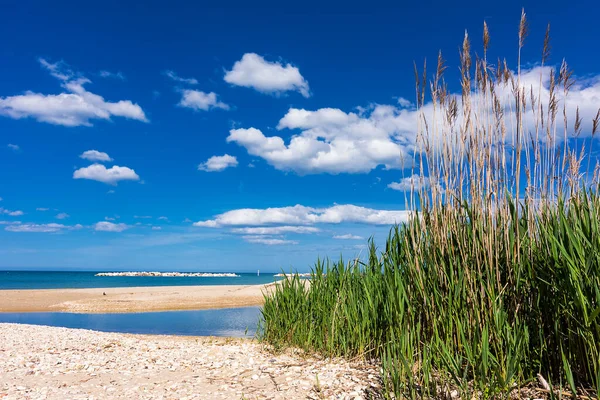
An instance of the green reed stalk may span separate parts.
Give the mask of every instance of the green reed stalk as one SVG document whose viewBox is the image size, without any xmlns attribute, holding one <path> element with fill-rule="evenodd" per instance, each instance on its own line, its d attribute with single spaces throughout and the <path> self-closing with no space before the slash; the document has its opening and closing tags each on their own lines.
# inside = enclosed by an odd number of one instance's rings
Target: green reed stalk
<svg viewBox="0 0 600 400">
<path fill-rule="evenodd" d="M 469 37 L 465 37 L 461 54 L 461 95 L 449 95 L 442 76 L 445 69 L 441 55 L 430 90 L 431 107 L 425 107 L 425 83 L 417 82 L 417 103 L 421 113 L 417 158 L 421 175 L 420 185 L 411 191 L 414 215 L 410 221 L 391 230 L 384 249 L 377 249 L 371 240 L 366 261 L 317 261 L 308 286 L 296 276 L 283 280 L 265 300 L 259 338 L 278 347 L 294 346 L 326 355 L 377 359 L 381 362 L 385 396 L 420 398 L 445 398 L 456 389 L 462 398 L 507 398 L 520 388 L 537 385 L 538 373 L 554 387 L 579 395 L 596 396 L 600 385 L 600 197 L 598 193 L 598 164 L 594 178 L 579 170 L 583 160 L 592 154 L 570 150 L 570 135 L 579 135 L 582 123 L 578 115 L 569 123 L 565 100 L 572 83 L 572 74 L 564 63 L 557 77 L 551 74 L 548 93 L 522 86 L 520 66 L 514 75 L 501 60 L 493 68 L 487 61 L 489 30 L 484 25 L 484 59 L 471 60 Z M 527 24 L 523 13 L 519 33 L 519 52 L 523 45 Z M 600 111 L 591 125 L 591 138 L 597 133 Z M 544 43 L 543 62 L 548 58 L 548 34 Z M 563 121 L 557 121 L 561 104 Z"/>
</svg>

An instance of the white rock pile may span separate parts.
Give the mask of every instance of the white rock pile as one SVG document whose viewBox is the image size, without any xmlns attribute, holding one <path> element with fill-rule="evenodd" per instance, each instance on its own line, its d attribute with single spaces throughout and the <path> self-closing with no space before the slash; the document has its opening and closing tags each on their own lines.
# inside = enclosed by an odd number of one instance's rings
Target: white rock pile
<svg viewBox="0 0 600 400">
<path fill-rule="evenodd" d="M 98 273 L 94 276 L 103 277 L 239 277 L 241 276 L 234 273 L 192 273 L 170 272 L 163 272 L 141 271 L 130 271 L 126 272 L 108 272 Z"/>
<path fill-rule="evenodd" d="M 297 275 L 298 277 L 305 278 L 310 278 L 312 275 L 312 273 L 295 273 L 289 274 L 283 273 L 279 273 L 274 275 L 276 277 L 292 277 Z"/>
<path fill-rule="evenodd" d="M 344 360 L 303 357 L 296 351 L 275 355 L 255 341 L 239 339 L 133 335 L 51 327 L 15 324 L 0 324 L 0 399 L 254 399 L 357 399 L 376 398 L 380 387 L 377 365 L 362 363 L 350 363 Z"/>
</svg>

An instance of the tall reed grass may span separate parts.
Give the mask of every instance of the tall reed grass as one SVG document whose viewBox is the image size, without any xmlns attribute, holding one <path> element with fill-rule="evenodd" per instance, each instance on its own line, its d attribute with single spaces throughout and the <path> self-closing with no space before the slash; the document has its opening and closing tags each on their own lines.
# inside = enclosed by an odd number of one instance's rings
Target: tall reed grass
<svg viewBox="0 0 600 400">
<path fill-rule="evenodd" d="M 543 68 L 537 89 L 523 83 L 520 54 L 528 30 L 524 13 L 519 28 L 519 58 L 516 72 L 508 68 L 506 60 L 488 64 L 489 30 L 484 23 L 482 58 L 472 59 L 469 38 L 466 34 L 461 53 L 461 93 L 453 96 L 444 84 L 444 62 L 441 55 L 431 82 L 426 82 L 427 72 L 417 73 L 417 104 L 420 116 L 414 172 L 419 175 L 407 200 L 414 213 L 409 222 L 392 228 L 384 248 L 378 250 L 371 240 L 368 257 L 361 261 L 316 261 L 309 286 L 296 277 L 284 280 L 264 303 L 260 338 L 276 346 L 296 346 L 311 351 L 354 358 L 375 358 L 381 362 L 385 396 L 420 398 L 490 398 L 518 396 L 523 387 L 536 387 L 551 397 L 563 394 L 596 397 L 600 384 L 600 197 L 598 193 L 598 165 L 590 156 L 600 120 L 600 109 L 593 121 L 582 121 L 578 108 L 573 119 L 569 113 L 568 94 L 574 80 L 565 62 L 556 73 Z M 549 33 L 543 45 L 541 65 L 548 63 Z"/>
</svg>

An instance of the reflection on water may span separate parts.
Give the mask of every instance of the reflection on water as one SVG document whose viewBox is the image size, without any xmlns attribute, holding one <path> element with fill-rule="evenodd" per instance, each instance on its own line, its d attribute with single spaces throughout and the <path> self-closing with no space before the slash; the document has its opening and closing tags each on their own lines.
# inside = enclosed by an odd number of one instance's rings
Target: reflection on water
<svg viewBox="0 0 600 400">
<path fill-rule="evenodd" d="M 155 312 L 116 314 L 81 314 L 46 312 L 34 313 L 0 313 L 0 322 L 32 324 L 85 329 L 110 332 L 175 335 L 203 336 L 251 337 L 255 334 L 260 314 L 260 307 L 245 307 L 239 308 L 208 310 Z"/>
</svg>

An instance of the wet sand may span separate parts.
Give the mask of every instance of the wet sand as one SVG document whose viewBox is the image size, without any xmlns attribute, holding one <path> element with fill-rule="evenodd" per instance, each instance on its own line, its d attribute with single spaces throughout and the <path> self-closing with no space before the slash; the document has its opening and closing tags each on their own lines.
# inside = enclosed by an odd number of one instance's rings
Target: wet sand
<svg viewBox="0 0 600 400">
<path fill-rule="evenodd" d="M 273 284 L 267 285 L 191 286 L 145 287 L 66 289 L 1 290 L 0 291 L 0 312 L 48 312 L 99 313 L 118 313 L 160 311 L 183 310 L 194 310 L 263 305 L 264 293 L 268 293 Z"/>
</svg>

